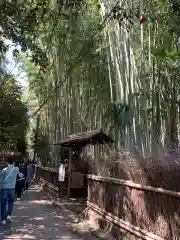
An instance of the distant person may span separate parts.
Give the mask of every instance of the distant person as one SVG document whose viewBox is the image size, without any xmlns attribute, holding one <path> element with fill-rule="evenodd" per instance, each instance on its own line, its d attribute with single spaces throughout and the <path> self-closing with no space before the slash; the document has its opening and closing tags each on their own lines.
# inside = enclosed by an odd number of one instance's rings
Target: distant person
<svg viewBox="0 0 180 240">
<path fill-rule="evenodd" d="M 32 165 L 30 161 L 28 161 L 26 165 L 27 169 L 26 180 L 26 189 L 25 187 L 26 191 L 28 189 L 31 182 L 33 178 L 34 172 L 33 166 Z"/>
<path fill-rule="evenodd" d="M 34 180 L 36 176 L 36 163 L 37 165 L 36 161 L 33 161 L 33 176 Z"/>
<path fill-rule="evenodd" d="M 19 172 L 23 174 L 25 179 L 24 178 L 24 182 L 22 182 L 22 187 L 25 191 L 25 182 L 27 175 L 27 167 L 24 162 L 23 159 L 20 163 L 19 170 Z"/>
<path fill-rule="evenodd" d="M 8 164 L 4 162 L 0 162 L 0 171 L 7 167 L 8 165 Z"/>
<path fill-rule="evenodd" d="M 22 177 L 24 176 L 19 172 L 19 168 L 14 166 L 14 161 L 12 157 L 8 157 L 7 161 L 8 165 L 9 166 L 5 168 L 1 171 L 0 176 L 1 195 L 1 218 L 2 224 L 6 224 L 6 220 L 11 221 L 11 217 L 13 209 L 14 202 L 15 196 L 15 190 L 16 180 L 17 176 Z M 8 210 L 7 207 L 7 202 L 8 204 Z"/>
<path fill-rule="evenodd" d="M 23 187 L 25 190 L 25 184 L 26 170 L 24 166 L 23 162 L 19 163 L 21 164 L 17 163 L 17 167 L 19 167 L 19 171 L 23 176 L 24 177 L 19 177 L 17 174 L 16 185 L 15 191 L 16 193 L 17 201 L 21 201 L 20 200 L 22 193 Z"/>
</svg>

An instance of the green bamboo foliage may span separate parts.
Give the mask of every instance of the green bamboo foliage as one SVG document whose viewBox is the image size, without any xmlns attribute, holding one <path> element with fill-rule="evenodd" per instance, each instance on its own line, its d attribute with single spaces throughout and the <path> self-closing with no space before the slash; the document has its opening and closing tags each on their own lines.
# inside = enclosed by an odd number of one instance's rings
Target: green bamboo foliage
<svg viewBox="0 0 180 240">
<path fill-rule="evenodd" d="M 49 57 L 51 65 L 47 73 L 43 74 L 42 78 L 37 81 L 30 80 L 31 89 L 35 92 L 40 104 L 50 94 L 59 83 L 61 85 L 41 110 L 40 134 L 47 137 L 54 161 L 58 163 L 58 149 L 53 147 L 54 143 L 70 134 L 97 128 L 104 128 L 107 132 L 112 133 L 116 141 L 116 149 L 131 149 L 135 147 L 140 149 L 144 155 L 150 152 L 157 154 L 168 149 L 172 144 L 177 146 L 178 136 L 178 127 L 179 107 L 177 103 L 179 99 L 178 53 L 176 29 L 172 28 L 171 10 L 168 0 L 147 2 L 142 0 L 136 0 L 120 1 L 119 6 L 115 0 L 104 0 L 98 1 L 87 0 L 80 8 L 72 7 L 66 8 L 65 14 L 59 15 L 53 35 L 51 46 L 48 50 Z M 88 46 L 88 40 L 98 28 L 102 21 L 115 5 L 119 7 L 118 14 L 112 16 L 105 25 L 103 30 Z M 140 24 L 140 16 L 144 13 L 147 19 L 144 24 Z M 53 6 L 58 10 L 58 3 L 54 2 Z M 51 29 L 53 20 L 48 23 Z M 82 57 L 78 59 L 79 52 Z M 47 45 L 46 40 L 43 45 Z"/>
<path fill-rule="evenodd" d="M 167 145 L 166 138 L 170 146 L 173 142 L 177 143 L 177 123 L 175 101 L 176 103 L 177 90 L 174 90 L 173 96 L 170 101 L 171 106 L 169 110 L 164 110 L 169 107 L 164 100 L 165 94 L 167 98 L 167 90 L 173 86 L 174 80 L 170 77 L 172 69 L 168 71 L 170 62 L 166 57 L 162 58 L 160 50 L 163 43 L 167 43 L 167 37 L 171 48 L 174 47 L 173 41 L 173 37 L 169 38 L 169 24 L 172 22 L 165 22 L 166 17 L 162 11 L 167 13 L 169 6 L 167 1 L 165 5 L 162 2 L 158 3 L 155 1 L 150 5 L 142 1 L 126 1 L 126 12 L 136 12 L 137 9 L 140 9 L 140 14 L 145 13 L 148 20 L 145 24 L 140 24 L 137 18 L 133 18 L 134 24 L 127 31 L 127 20 L 120 24 L 115 20 L 110 21 L 106 31 L 109 38 L 110 57 L 113 64 L 110 69 L 110 72 L 115 71 L 116 73 L 115 92 L 113 101 L 117 103 L 129 105 L 130 119 L 130 125 L 127 124 L 123 130 L 121 126 L 116 129 L 117 140 L 123 137 L 123 141 L 119 141 L 119 147 L 131 148 L 133 146 L 139 146 L 144 154 L 151 152 L 158 153 L 159 150 L 164 150 Z M 102 16 L 112 8 L 115 1 L 101 1 Z M 174 131 L 173 135 L 175 139 L 171 139 L 170 132 L 168 132 L 167 123 L 169 127 L 172 123 L 174 125 L 168 128 Z M 162 88 L 165 78 L 169 78 L 168 83 L 166 80 L 166 87 Z M 166 73 L 164 76 L 164 68 Z"/>
</svg>

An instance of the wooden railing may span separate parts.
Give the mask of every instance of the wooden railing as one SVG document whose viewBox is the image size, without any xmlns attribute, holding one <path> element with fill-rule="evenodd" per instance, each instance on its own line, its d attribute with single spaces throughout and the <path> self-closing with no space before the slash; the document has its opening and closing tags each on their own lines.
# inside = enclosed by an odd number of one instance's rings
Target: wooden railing
<svg viewBox="0 0 180 240">
<path fill-rule="evenodd" d="M 53 189 L 57 192 L 64 194 L 66 194 L 67 190 L 67 186 L 68 182 L 67 176 L 65 177 L 65 181 L 61 184 L 59 184 L 58 179 L 58 171 L 54 169 L 44 167 L 40 166 L 37 166 L 36 169 L 36 180 L 37 180 L 45 184 L 49 187 Z"/>
<path fill-rule="evenodd" d="M 36 169 L 36 179 L 39 181 L 44 183 L 49 187 L 57 192 L 59 192 L 59 196 L 67 196 L 68 194 L 67 189 L 68 191 L 68 172 L 66 168 L 65 181 L 63 182 L 59 182 L 58 180 L 58 176 L 59 174 L 57 170 L 45 167 L 39 166 L 37 166 Z M 82 189 L 72 189 L 71 187 L 71 197 L 84 197 L 84 199 L 87 195 L 87 179 L 85 174 L 84 179 L 84 185 Z M 72 179 L 71 182 L 73 181 Z"/>
<path fill-rule="evenodd" d="M 55 170 L 49 168 L 43 167 L 41 167 L 37 166 L 36 169 L 36 177 L 45 181 L 55 186 L 58 186 L 58 172 Z"/>
<path fill-rule="evenodd" d="M 90 208 L 98 213 L 104 218 L 125 230 L 143 239 L 155 240 L 166 239 L 171 240 L 180 239 L 180 193 L 164 189 L 141 185 L 128 181 L 115 178 L 102 177 L 93 175 L 88 175 L 88 198 L 87 203 Z"/>
</svg>

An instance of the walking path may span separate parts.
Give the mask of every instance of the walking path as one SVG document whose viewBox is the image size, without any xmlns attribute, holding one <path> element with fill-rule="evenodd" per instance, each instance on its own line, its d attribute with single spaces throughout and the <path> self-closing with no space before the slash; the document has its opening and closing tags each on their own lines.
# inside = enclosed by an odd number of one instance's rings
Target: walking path
<svg viewBox="0 0 180 240">
<path fill-rule="evenodd" d="M 12 221 L 11 225 L 5 225 L 7 226 L 0 225 L 0 239 L 7 240 L 5 239 L 18 240 L 35 240 L 33 239 L 42 240 L 85 240 L 83 239 L 90 240 L 95 240 L 96 238 L 88 233 L 84 234 L 87 236 L 81 236 L 77 233 L 72 231 L 70 222 L 66 218 L 60 210 L 51 206 L 51 202 L 42 198 L 39 186 L 32 186 L 28 192 L 22 196 L 22 201 L 16 202 L 14 208 Z"/>
</svg>

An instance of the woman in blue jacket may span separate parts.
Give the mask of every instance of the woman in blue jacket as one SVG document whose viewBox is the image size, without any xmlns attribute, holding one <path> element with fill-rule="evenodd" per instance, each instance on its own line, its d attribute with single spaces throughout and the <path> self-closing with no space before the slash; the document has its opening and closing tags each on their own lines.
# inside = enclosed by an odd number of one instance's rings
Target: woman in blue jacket
<svg viewBox="0 0 180 240">
<path fill-rule="evenodd" d="M 13 157 L 8 157 L 7 161 L 8 165 L 9 166 L 5 168 L 1 171 L 0 176 L 1 195 L 1 218 L 2 224 L 6 224 L 6 220 L 11 221 L 11 217 L 13 209 L 15 196 L 15 188 L 17 176 L 22 177 L 24 176 L 19 172 L 19 168 L 14 166 L 14 162 Z M 7 202 L 8 204 L 8 210 L 7 207 Z"/>
</svg>

